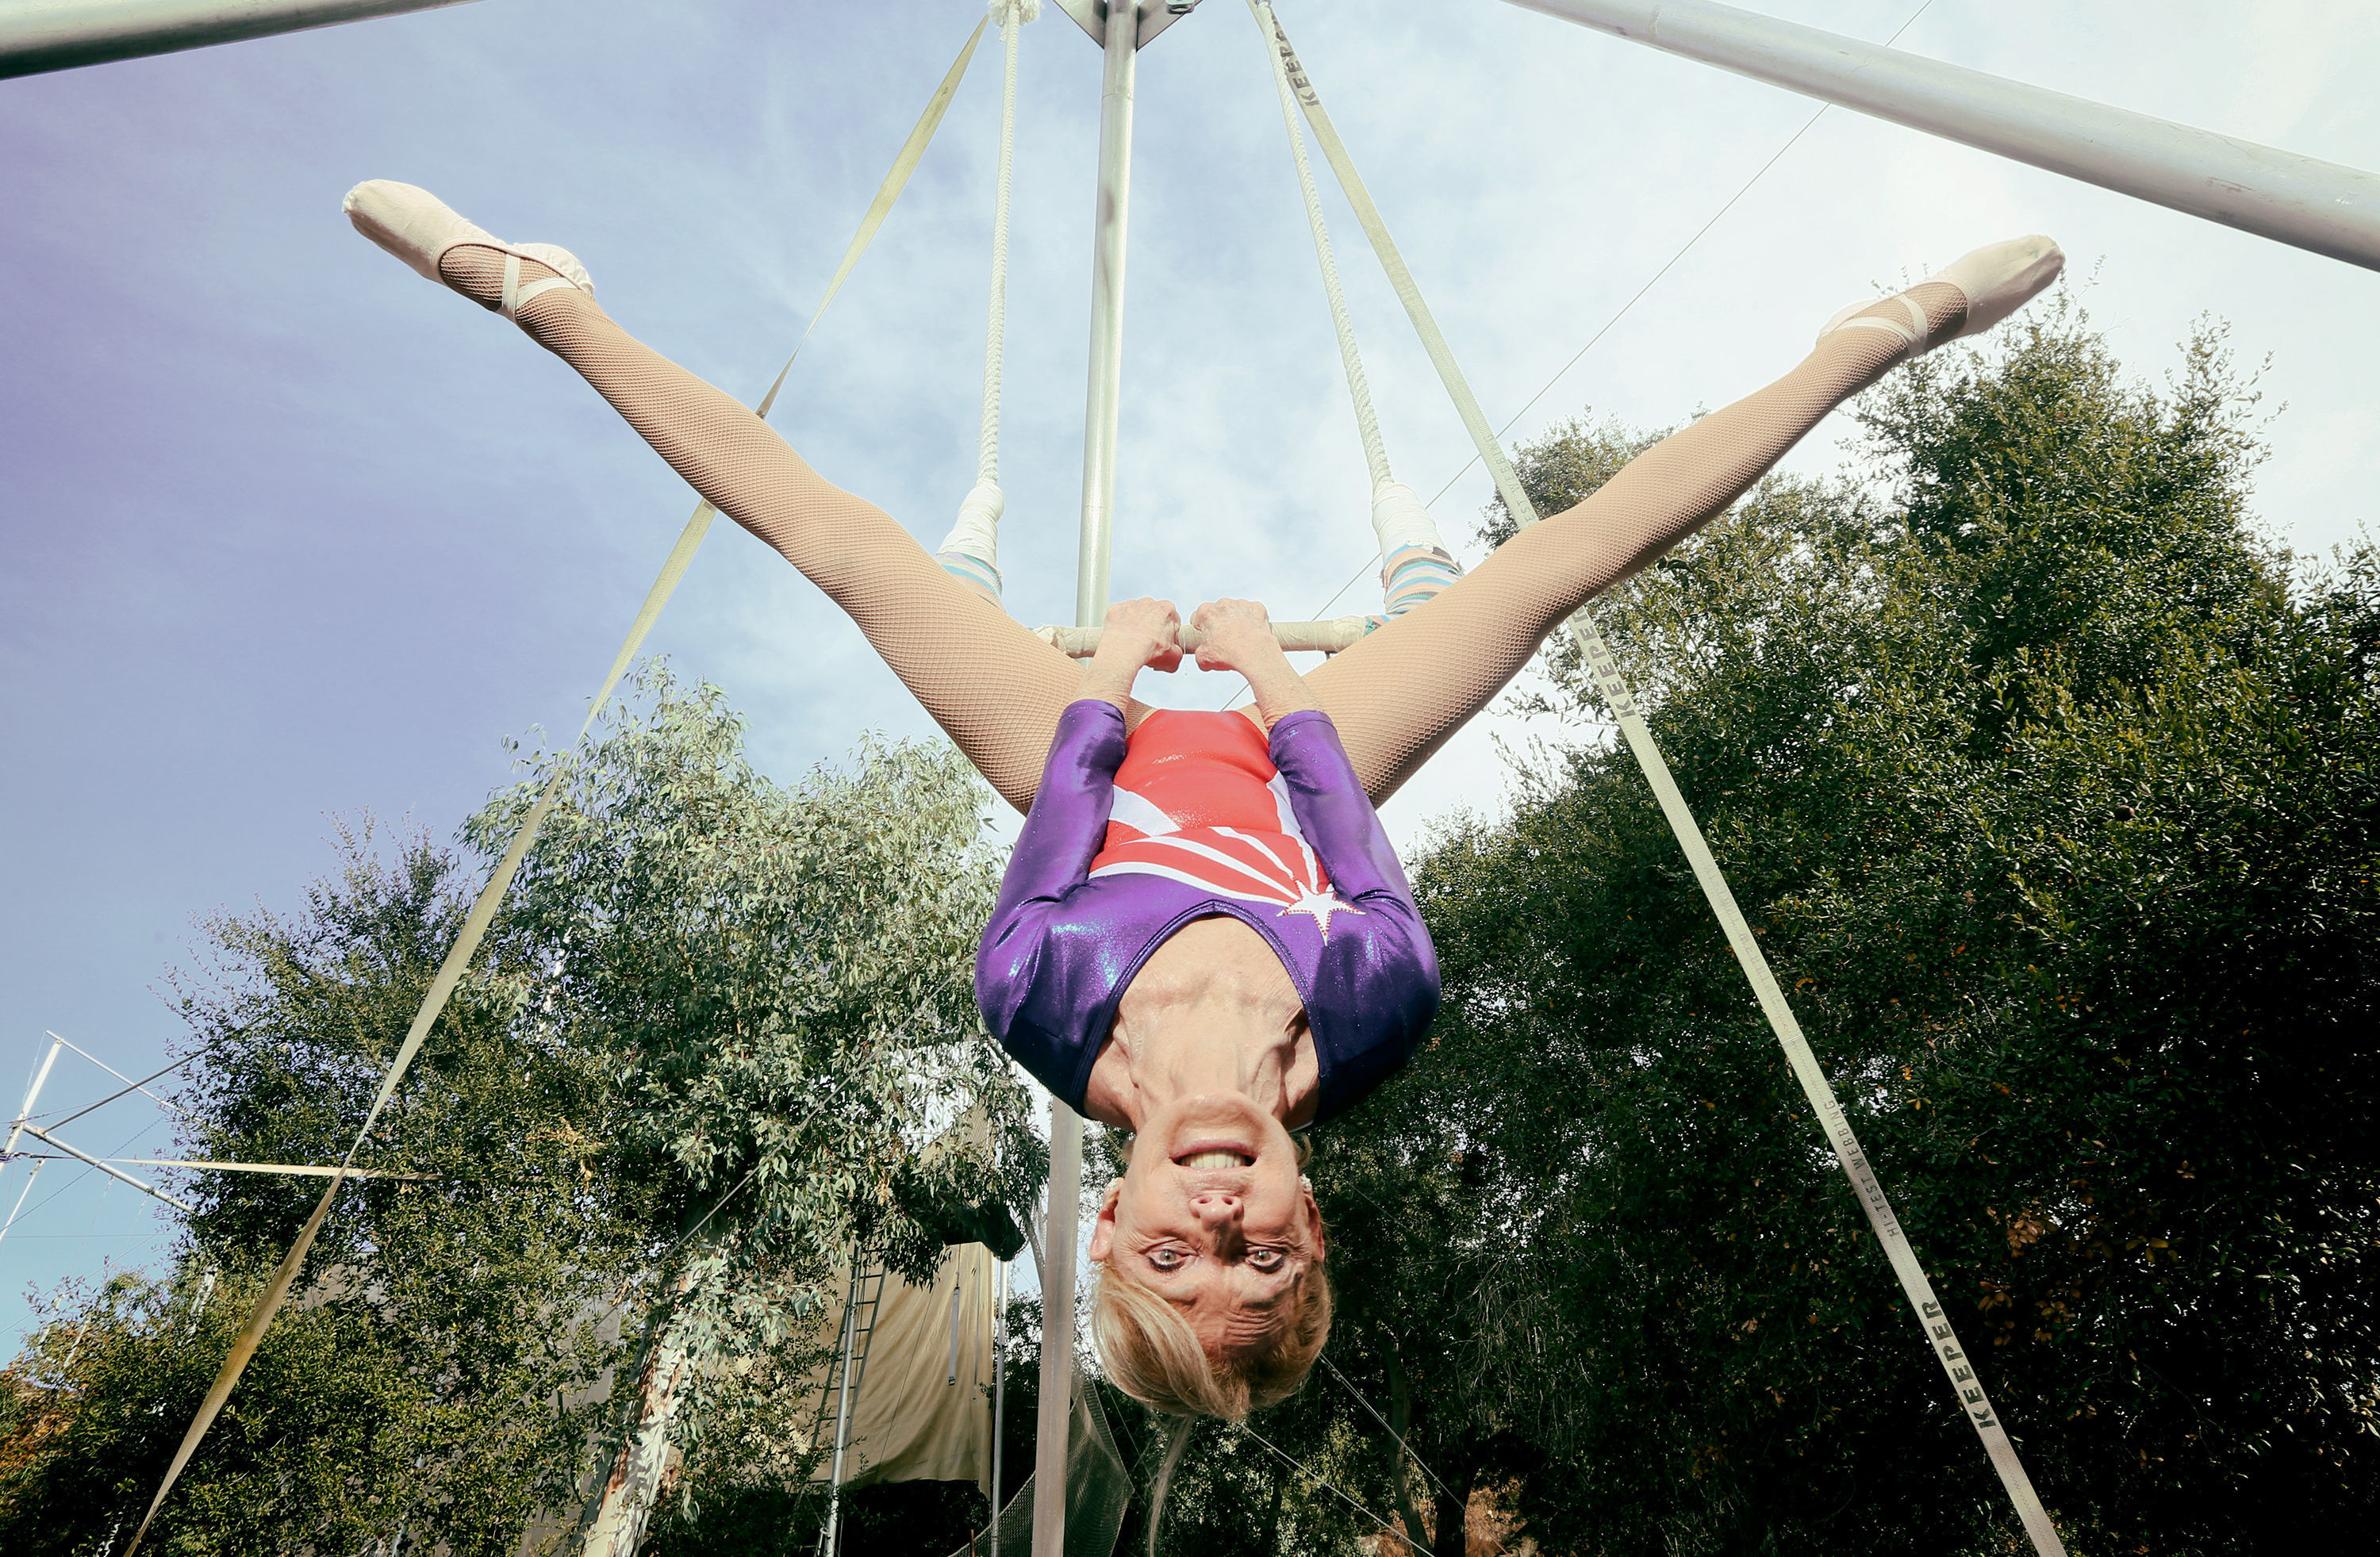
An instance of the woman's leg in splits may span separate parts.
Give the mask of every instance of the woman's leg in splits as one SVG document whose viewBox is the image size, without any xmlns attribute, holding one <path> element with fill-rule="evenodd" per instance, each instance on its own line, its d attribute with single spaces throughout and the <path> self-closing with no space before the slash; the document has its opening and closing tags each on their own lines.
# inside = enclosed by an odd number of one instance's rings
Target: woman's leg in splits
<svg viewBox="0 0 2380 1557">
<path fill-rule="evenodd" d="M 1548 635 L 1585 601 L 1633 574 L 1727 509 L 1830 411 L 1879 378 L 1902 354 L 1903 337 L 1886 330 L 1852 326 L 1824 334 L 1809 356 L 1779 380 L 1691 425 L 1641 455 L 1580 504 L 1524 531 L 1416 610 L 1397 617 L 1305 676 L 1306 686 L 1337 727 L 1354 766 L 1376 803 L 1383 801 L 1516 675 Z M 1928 344 L 1947 340 L 1967 324 L 1968 295 L 1957 285 L 1932 280 L 1860 313 L 1911 323 L 1902 297 L 1924 312 Z M 2050 245 L 2037 286 L 2046 286 L 2060 262 Z"/>
<path fill-rule="evenodd" d="M 1060 712 L 1075 695 L 1081 670 L 948 572 L 883 511 L 824 480 L 747 406 L 635 340 L 577 287 L 560 287 L 537 295 L 517 310 L 522 328 L 578 371 L 704 498 L 783 555 L 846 612 L 880 656 L 1002 796 L 1021 810 L 1030 808 Z M 497 249 L 466 244 L 446 250 L 439 268 L 448 285 L 491 307 L 502 293 L 504 255 Z M 553 274 L 545 266 L 523 260 L 525 284 Z"/>
</svg>

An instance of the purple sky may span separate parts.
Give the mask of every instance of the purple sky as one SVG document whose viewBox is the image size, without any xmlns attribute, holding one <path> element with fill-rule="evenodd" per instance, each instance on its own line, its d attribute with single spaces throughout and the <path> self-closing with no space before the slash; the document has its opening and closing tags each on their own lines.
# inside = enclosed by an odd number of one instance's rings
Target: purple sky
<svg viewBox="0 0 2380 1557">
<path fill-rule="evenodd" d="M 410 819 L 442 839 L 507 773 L 503 737 L 575 723 L 692 498 L 573 376 L 509 329 L 373 250 L 337 214 L 343 190 L 372 175 L 424 184 L 500 235 L 571 246 L 624 323 L 724 388 L 756 395 L 792 343 L 898 143 L 979 11 L 972 0 L 874 5 L 487 0 L 443 12 L 0 84 L 0 231 L 5 831 L 0 831 L 0 1106 L 11 1113 L 51 1028 L 135 1074 L 159 1063 L 176 1025 L 159 991 L 212 912 L 288 906 L 332 863 L 333 815 Z M 2276 532 L 2315 549 L 2352 535 L 2380 468 L 2370 343 L 2380 321 L 2380 278 L 1839 113 L 1829 115 L 1514 431 L 1524 439 L 1587 404 L 1651 426 L 1721 403 L 1787 367 L 1837 305 L 2011 232 L 2052 231 L 2096 280 L 2082 299 L 2137 368 L 2156 373 L 2200 311 L 2225 314 L 2284 415 L 2261 493 Z M 1283 16 L 1490 411 L 1511 416 L 1809 115 L 1803 100 L 1482 0 L 1283 0 Z M 1239 0 L 1210 0 L 1143 59 L 1116 583 L 1120 592 L 1262 593 L 1283 617 L 1310 615 L 1368 555 L 1362 470 L 1258 42 Z M 931 155 L 789 381 L 775 424 L 830 474 L 937 538 L 972 478 L 998 60 L 989 42 Z M 1937 0 L 1902 47 L 2349 163 L 2380 166 L 2380 22 L 2365 5 Z M 1005 465 L 1012 608 L 1038 622 L 1070 611 L 1098 52 L 1054 7 L 1026 31 Z M 844 752 L 861 730 L 930 730 L 833 610 L 769 552 L 722 523 L 652 641 L 687 673 L 718 681 L 753 718 L 757 757 L 783 778 Z M 152 1258 L 162 1242 L 139 1196 L 53 1165 L 0 1255 L 0 1338 L 22 1326 L 26 1285 Z M 1340 251 L 1398 473 L 1431 493 L 1469 451 L 1335 195 Z M 1403 841 L 1454 807 L 1500 804 L 1507 720 L 1481 722 L 1390 809 Z M 170 1155 L 155 1111 L 119 1104 L 75 1128 L 85 1149 Z M 1798 0 L 1775 13 L 1880 40 L 1916 0 Z M 103 1096 L 106 1078 L 69 1054 L 42 1111 Z M 1461 541 L 1488 490 L 1474 472 L 1438 508 Z M 1840 469 L 1840 426 L 1806 442 L 1791 469 Z M 1186 677 L 1160 697 L 1213 706 L 1225 688 Z"/>
</svg>

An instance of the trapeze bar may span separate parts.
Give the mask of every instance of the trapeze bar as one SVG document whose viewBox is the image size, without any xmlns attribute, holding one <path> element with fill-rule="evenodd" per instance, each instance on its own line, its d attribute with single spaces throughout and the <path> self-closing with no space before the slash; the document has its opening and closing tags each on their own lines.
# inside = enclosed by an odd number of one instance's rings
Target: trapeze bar
<svg viewBox="0 0 2380 1557">
<path fill-rule="evenodd" d="M 463 4 L 465 0 L 33 0 L 0 7 L 0 78 L 18 77 L 240 41 L 390 15 Z"/>
<path fill-rule="evenodd" d="M 1327 621 L 1277 622 L 1271 624 L 1274 635 L 1283 651 L 1335 653 L 1352 646 L 1370 630 L 1367 618 L 1357 614 Z M 1087 658 L 1095 653 L 1100 634 L 1099 628 L 1045 626 L 1036 630 L 1036 635 L 1075 658 Z M 1195 654 L 1204 642 L 1205 634 L 1185 623 L 1176 631 L 1176 643 L 1184 654 Z"/>
<path fill-rule="evenodd" d="M 1700 0 L 1512 0 L 1514 4 L 2214 222 L 2368 268 L 2380 270 L 2380 175 L 2217 134 Z"/>
<path fill-rule="evenodd" d="M 1143 48 L 1175 21 L 1196 9 L 1201 0 L 1160 0 L 1142 6 L 1134 46 Z M 1075 21 L 1094 42 L 1104 44 L 1108 7 L 1106 0 L 1054 0 L 1061 9 Z"/>
</svg>

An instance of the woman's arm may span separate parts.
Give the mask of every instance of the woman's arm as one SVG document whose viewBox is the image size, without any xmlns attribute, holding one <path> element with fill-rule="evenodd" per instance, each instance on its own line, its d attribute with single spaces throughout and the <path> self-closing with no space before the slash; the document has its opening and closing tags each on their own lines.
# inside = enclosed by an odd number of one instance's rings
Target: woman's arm
<svg viewBox="0 0 2380 1557">
<path fill-rule="evenodd" d="M 1225 598 L 1201 605 L 1194 614 L 1193 624 L 1205 636 L 1196 657 L 1201 669 L 1236 670 L 1248 681 L 1261 723 L 1269 731 L 1279 719 L 1293 712 L 1318 709 L 1299 674 L 1288 661 L 1271 630 L 1266 608 L 1257 601 Z"/>
<path fill-rule="evenodd" d="M 1409 882 L 1329 716 L 1317 708 L 1285 712 L 1270 730 L 1269 754 L 1284 782 L 1299 828 L 1322 863 L 1334 890 L 1345 900 L 1363 903 L 1367 911 L 1387 904 L 1418 924 Z"/>
<path fill-rule="evenodd" d="M 1170 601 L 1143 597 L 1110 605 L 1097 650 L 1086 668 L 1076 694 L 1079 699 L 1096 699 L 1111 704 L 1129 716 L 1132 688 L 1141 669 L 1151 668 L 1169 673 L 1177 669 L 1182 657 L 1177 639 L 1179 616 Z"/>
<path fill-rule="evenodd" d="M 1176 637 L 1179 618 L 1172 603 L 1145 597 L 1111 605 L 1097 652 L 1083 674 L 1076 699 L 1060 714 L 1035 799 L 1012 855 L 983 947 L 988 958 L 1000 947 L 1014 952 L 1032 936 L 1027 922 L 1035 906 L 1054 903 L 1085 879 L 1104 840 L 1113 798 L 1113 778 L 1127 750 L 1126 727 L 1134 682 L 1142 668 L 1175 669 L 1181 658 Z"/>
</svg>

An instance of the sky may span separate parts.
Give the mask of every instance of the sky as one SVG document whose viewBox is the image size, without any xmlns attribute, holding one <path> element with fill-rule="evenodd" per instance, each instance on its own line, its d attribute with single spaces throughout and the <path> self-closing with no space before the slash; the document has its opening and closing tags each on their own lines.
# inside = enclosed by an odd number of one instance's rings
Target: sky
<svg viewBox="0 0 2380 1557">
<path fill-rule="evenodd" d="M 899 144 L 980 12 L 978 0 L 859 5 L 484 0 L 449 9 L 0 84 L 0 1106 L 12 1114 L 53 1031 L 136 1077 L 172 1058 L 175 969 L 203 973 L 211 917 L 293 908 L 335 859 L 342 817 L 444 838 L 510 772 L 504 739 L 576 723 L 693 498 L 576 377 L 498 319 L 423 281 L 352 233 L 336 202 L 365 177 L 420 183 L 499 235 L 572 247 L 623 324 L 712 382 L 756 398 L 794 343 Z M 2076 298 L 2135 373 L 2160 379 L 2199 319 L 2225 320 L 2273 416 L 2257 505 L 2276 538 L 2316 555 L 2357 535 L 2380 473 L 2380 277 L 1839 110 L 1827 112 L 1567 373 L 1575 355 L 1810 119 L 1809 100 L 1489 0 L 1281 0 L 1281 18 L 1491 416 L 1523 442 L 1585 411 L 1652 428 L 1725 403 L 1790 368 L 1829 313 L 2007 235 L 2049 232 L 2070 253 Z M 1259 36 L 1241 0 L 1207 0 L 1140 60 L 1114 575 L 1119 594 L 1257 595 L 1285 619 L 1313 615 L 1371 561 L 1365 476 Z M 987 45 L 903 202 L 801 356 L 773 422 L 819 467 L 935 541 L 973 480 L 998 103 L 997 51 Z M 2345 0 L 1933 0 L 1900 40 L 1905 50 L 2352 166 L 2380 167 L 2380 9 Z M 1053 5 L 1024 33 L 1002 472 L 1010 608 L 1035 623 L 1071 617 L 1099 54 Z M 832 608 L 771 551 L 721 523 L 650 643 L 747 713 L 758 763 L 782 779 L 843 757 L 866 730 L 928 738 L 932 728 Z M 22 1332 L 29 1290 L 155 1261 L 169 1240 L 153 1201 L 53 1163 L 0 1250 L 0 1339 Z M 1342 200 L 1324 194 L 1395 470 L 1427 497 L 1464 465 L 1470 447 Z M 1402 848 L 1458 810 L 1494 814 L 1529 722 L 1498 714 L 1478 720 L 1383 813 Z M 171 1118 L 137 1096 L 79 1120 L 67 1140 L 102 1155 L 174 1155 Z M 1917 0 L 1762 0 L 1769 14 L 1878 42 L 1910 20 Z M 55 1118 L 118 1084 L 68 1050 L 38 1110 Z M 1441 526 L 1467 554 L 1488 483 L 1475 468 L 1438 502 Z M 1803 475 L 1852 469 L 1840 416 L 1787 459 Z M 1219 706 L 1227 681 L 1187 674 L 1144 688 L 1153 702 Z M 0 1217 L 23 1188 L 23 1163 L 0 1172 Z M 1333 610 L 1370 609 L 1367 580 Z"/>
</svg>

